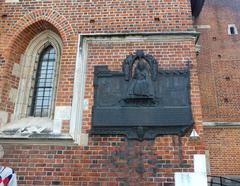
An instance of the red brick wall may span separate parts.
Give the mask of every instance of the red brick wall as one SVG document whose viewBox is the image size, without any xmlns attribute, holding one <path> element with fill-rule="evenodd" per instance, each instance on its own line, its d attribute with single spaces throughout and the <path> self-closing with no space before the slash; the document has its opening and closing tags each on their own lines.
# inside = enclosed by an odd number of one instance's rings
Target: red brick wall
<svg viewBox="0 0 240 186">
<path fill-rule="evenodd" d="M 87 78 L 85 96 L 89 101 L 89 109 L 83 114 L 83 132 L 89 133 L 91 126 L 91 107 L 93 103 L 93 64 L 108 64 L 112 70 L 120 70 L 121 63 L 128 54 L 142 48 L 147 52 L 153 54 L 160 63 L 160 68 L 169 68 L 184 67 L 186 61 L 192 60 L 191 75 L 191 96 L 193 115 L 195 122 L 195 127 L 201 136 L 199 140 L 193 141 L 189 139 L 189 132 L 185 137 L 169 136 L 159 137 L 152 141 L 127 141 L 124 137 L 114 136 L 106 137 L 94 136 L 89 138 L 89 145 L 84 147 L 71 144 L 61 143 L 57 145 L 41 145 L 32 141 L 27 144 L 17 143 L 2 143 L 5 151 L 4 158 L 0 160 L 1 164 L 16 168 L 20 185 L 48 185 L 52 184 L 65 185 L 122 185 L 152 185 L 167 186 L 174 185 L 174 172 L 193 172 L 193 154 L 204 154 L 201 107 L 200 100 L 194 39 L 172 39 L 174 40 L 158 41 L 132 42 L 128 43 L 122 42 L 106 42 L 94 43 L 89 44 Z M 63 49 L 57 93 L 56 105 L 71 105 L 72 99 L 75 62 L 77 47 L 77 33 L 149 32 L 193 31 L 189 0 L 137 1 L 117 1 L 105 0 L 103 1 L 52 1 L 23 1 L 13 4 L 2 4 L 3 12 L 8 15 L 1 19 L 3 24 L 0 45 L 0 52 L 4 61 L 0 88 L 3 87 L 2 102 L 1 109 L 13 112 L 14 105 L 8 99 L 10 87 L 17 88 L 19 79 L 11 75 L 13 63 L 19 63 L 21 57 L 31 39 L 43 30 L 49 29 L 60 35 L 63 41 Z M 63 131 L 67 132 L 69 128 L 69 121 L 64 121 Z"/>
<path fill-rule="evenodd" d="M 31 39 L 43 30 L 49 29 L 55 32 L 61 36 L 64 44 L 62 58 L 60 66 L 60 74 L 56 100 L 56 105 L 71 105 L 73 89 L 73 84 L 75 61 L 76 56 L 77 36 L 78 33 L 105 33 L 128 32 L 157 32 L 180 31 L 188 31 L 193 30 L 190 4 L 188 0 L 174 1 L 176 0 L 153 1 L 115 1 L 111 0 L 93 1 L 82 1 L 78 2 L 72 1 L 34 1 L 24 0 L 17 3 L 2 3 L 0 11 L 1 15 L 0 21 L 2 25 L 0 29 L 1 33 L 0 47 L 1 59 L 5 63 L 1 65 L 0 76 L 0 88 L 1 96 L 0 109 L 13 114 L 14 105 L 9 99 L 10 88 L 17 88 L 19 80 L 19 78 L 11 75 L 12 68 L 14 63 L 19 63 L 20 59 Z"/>
<path fill-rule="evenodd" d="M 156 185 L 167 186 L 174 185 L 174 172 L 193 172 L 193 154 L 204 154 L 203 137 L 198 140 L 190 140 L 189 133 L 184 137 L 170 136 L 159 137 L 152 141 L 146 141 L 142 142 L 134 141 L 128 141 L 124 137 L 114 136 L 106 137 L 94 136 L 89 138 L 89 145 L 84 147 L 73 145 L 19 145 L 9 144 L 3 145 L 6 154 L 0 163 L 16 168 L 20 184 L 33 184 L 46 185 L 55 183 L 61 185 L 116 185 L 120 184 L 125 185 Z M 91 108 L 93 104 L 93 65 L 98 64 L 107 64 L 111 70 L 121 70 L 121 63 L 130 52 L 134 52 L 137 49 L 143 49 L 148 53 L 154 55 L 159 62 L 160 68 L 168 69 L 179 68 L 184 68 L 188 60 L 192 60 L 191 75 L 191 93 L 193 116 L 196 123 L 195 127 L 202 136 L 201 109 L 198 84 L 198 79 L 196 73 L 195 44 L 193 39 L 178 39 L 176 40 L 155 41 L 109 42 L 89 42 L 88 51 L 88 66 L 85 98 L 89 100 L 89 109 L 84 111 L 83 120 L 83 132 L 88 133 L 91 127 Z"/>
<path fill-rule="evenodd" d="M 21 185 L 49 185 L 54 183 L 57 185 L 98 185 L 109 186 L 127 185 L 136 186 L 147 185 L 174 186 L 174 172 L 193 172 L 193 154 L 204 152 L 201 147 L 196 147 L 196 143 L 189 141 L 187 137 L 182 139 L 175 136 L 160 137 L 153 141 L 146 141 L 142 142 L 134 141 L 127 141 L 123 138 L 119 137 L 104 137 L 96 136 L 91 138 L 88 146 L 82 147 L 75 145 L 35 145 L 13 144 L 4 144 L 5 156 L 0 161 L 1 165 L 7 165 L 15 168 L 18 175 L 18 183 Z M 197 143 L 201 146 L 200 142 Z"/>
<path fill-rule="evenodd" d="M 210 25 L 211 29 L 198 29 L 201 33 L 200 42 L 201 46 L 201 51 L 198 60 L 198 68 L 201 91 L 203 114 L 204 121 L 240 121 L 240 106 L 239 102 L 240 96 L 239 82 L 240 78 L 239 75 L 240 65 L 239 67 L 240 59 L 239 53 L 240 43 L 240 35 L 236 35 L 232 36 L 228 35 L 228 24 L 235 24 L 240 32 L 240 2 L 236 0 L 229 1 L 221 0 L 207 0 L 200 16 L 195 23 L 197 25 Z"/>
<path fill-rule="evenodd" d="M 240 122 L 240 106 L 239 102 L 240 98 L 240 90 L 239 92 L 240 78 L 239 74 L 240 66 L 240 58 L 239 54 L 240 48 L 240 35 L 228 36 L 228 24 L 235 24 L 240 32 L 240 2 L 237 0 L 225 1 L 227 0 L 206 0 L 202 13 L 195 23 L 197 25 L 209 25 L 211 29 L 199 29 L 201 35 L 199 44 L 201 45 L 201 51 L 198 57 L 198 72 L 200 84 L 201 99 L 204 121 L 223 122 Z M 204 137 L 206 145 L 206 149 L 209 150 L 210 168 L 212 175 L 239 175 L 240 166 L 236 159 L 240 153 L 239 143 L 238 139 L 240 130 L 239 126 L 234 128 L 226 126 L 227 127 L 213 128 L 204 128 Z"/>
<path fill-rule="evenodd" d="M 219 128 L 205 128 L 204 131 L 204 138 L 206 142 L 206 147 L 209 151 L 209 155 L 210 169 L 212 175 L 223 176 L 233 175 L 238 176 L 240 175 L 240 163 L 239 161 L 240 145 L 239 141 L 240 137 L 239 128 L 234 127 L 228 128 L 230 127 L 221 127 Z"/>
<path fill-rule="evenodd" d="M 2 69 L 4 69 L 2 74 L 5 79 L 2 80 L 3 86 L 2 102 L 0 108 L 9 112 L 13 114 L 14 104 L 9 101 L 9 94 L 10 88 L 18 88 L 19 78 L 12 75 L 12 68 L 14 63 L 20 63 L 21 56 L 23 55 L 31 40 L 38 34 L 45 30 L 51 30 L 61 36 L 64 44 L 64 47 L 62 53 L 59 73 L 62 75 L 59 78 L 59 83 L 57 93 L 58 93 L 57 100 L 57 104 L 65 105 L 69 105 L 72 97 L 72 89 L 69 85 L 73 86 L 74 70 L 75 64 L 77 39 L 77 35 L 73 33 L 70 25 L 62 23 L 63 22 L 62 17 L 50 10 L 45 12 L 49 14 L 50 18 L 43 19 L 41 12 L 26 17 L 29 19 L 29 23 L 19 23 L 18 29 L 13 29 L 15 34 L 13 36 L 9 36 L 5 35 L 4 39 L 9 40 L 5 42 L 3 55 L 5 55 L 5 62 Z M 61 25 L 54 24 L 58 21 Z M 57 25 L 59 27 L 55 27 L 53 24 Z M 8 45 L 6 44 L 10 41 Z"/>
</svg>

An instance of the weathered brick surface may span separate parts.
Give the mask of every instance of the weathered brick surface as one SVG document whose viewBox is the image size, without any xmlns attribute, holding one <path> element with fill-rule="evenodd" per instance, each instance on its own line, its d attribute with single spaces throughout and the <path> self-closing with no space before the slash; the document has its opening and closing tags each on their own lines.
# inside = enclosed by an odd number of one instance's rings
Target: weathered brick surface
<svg viewBox="0 0 240 186">
<path fill-rule="evenodd" d="M 96 136 L 90 139 L 89 146 L 81 147 L 74 145 L 61 146 L 59 145 L 39 145 L 7 144 L 3 145 L 6 154 L 4 158 L 0 160 L 1 164 L 10 166 L 15 168 L 18 175 L 19 185 L 50 185 L 55 183 L 57 185 L 114 185 L 129 185 L 133 186 L 140 185 L 157 185 L 164 186 L 174 184 L 174 172 L 193 172 L 193 154 L 201 152 L 201 148 L 197 148 L 194 143 L 185 138 L 180 138 L 173 136 L 160 137 L 153 141 L 146 141 L 142 142 L 134 141 L 127 141 L 123 138 L 115 136 L 106 138 L 104 137 Z"/>
<path fill-rule="evenodd" d="M 189 140 L 189 133 L 184 137 L 171 136 L 159 137 L 153 141 L 146 141 L 142 142 L 134 141 L 127 141 L 125 138 L 117 136 L 107 137 L 94 136 L 89 138 L 89 146 L 81 147 L 70 145 L 63 146 L 41 145 L 4 145 L 6 155 L 2 161 L 3 165 L 9 165 L 17 168 L 20 184 L 31 184 L 48 185 L 52 184 L 69 185 L 137 185 L 159 185 L 163 186 L 170 185 L 174 185 L 174 172 L 193 172 L 193 154 L 204 154 L 204 148 L 202 140 Z M 93 66 L 99 64 L 107 64 L 111 70 L 116 70 L 120 71 L 122 62 L 129 53 L 133 52 L 137 49 L 143 49 L 148 53 L 152 54 L 159 62 L 160 69 L 168 69 L 185 68 L 188 60 L 192 60 L 191 69 L 191 93 L 193 116 L 196 123 L 195 126 L 201 136 L 202 134 L 201 109 L 197 75 L 196 71 L 195 48 L 194 39 L 178 39 L 178 40 L 119 42 L 93 41 L 89 42 L 88 47 L 87 72 L 85 92 L 85 97 L 89 102 L 89 109 L 84 111 L 83 120 L 83 132 L 88 133 L 91 128 L 91 108 L 93 104 Z M 68 122 L 64 120 L 64 131 L 67 131 L 67 126 Z M 19 154 L 23 153 L 24 157 Z M 27 156 L 27 160 L 23 160 Z M 38 175 L 37 179 L 34 175 Z"/>
<path fill-rule="evenodd" d="M 204 120 L 211 121 L 240 121 L 240 109 L 239 100 L 240 96 L 239 85 L 239 71 L 240 67 L 239 65 L 240 59 L 239 55 L 240 39 L 240 35 L 228 35 L 228 24 L 236 24 L 239 32 L 240 28 L 240 23 L 239 19 L 240 15 L 240 2 L 235 0 L 231 1 L 218 0 L 220 1 L 212 1 L 208 0 L 205 4 L 203 11 L 196 22 L 197 25 L 210 25 L 211 29 L 198 29 L 201 32 L 200 43 L 202 45 L 200 54 L 198 60 L 199 65 L 198 68 L 200 82 L 202 102 L 203 114 Z"/>
<path fill-rule="evenodd" d="M 186 0 L 177 1 L 173 0 L 155 1 L 115 1 L 111 0 L 103 1 L 57 1 L 34 1 L 24 0 L 17 3 L 1 3 L 1 30 L 0 50 L 2 61 L 6 61 L 1 66 L 1 78 L 2 80 L 0 85 L 1 99 L 0 109 L 13 113 L 14 106 L 8 98 L 10 88 L 18 86 L 19 79 L 11 75 L 13 63 L 19 63 L 21 57 L 29 43 L 34 36 L 42 31 L 47 29 L 52 30 L 61 36 L 64 44 L 60 69 L 59 83 L 56 100 L 56 105 L 70 105 L 72 100 L 73 82 L 76 53 L 77 37 L 77 33 L 105 33 L 128 32 L 151 32 L 188 31 L 193 30 L 190 3 Z"/>
<path fill-rule="evenodd" d="M 239 176 L 240 174 L 240 162 L 238 161 L 239 157 L 239 151 L 240 147 L 239 138 L 240 140 L 239 128 L 233 128 L 235 127 L 227 128 L 222 127 L 220 128 L 205 128 L 204 131 L 204 138 L 206 143 L 206 147 L 209 151 L 209 155 L 210 169 L 212 175 L 221 176 L 227 176 L 232 175 Z"/>
<path fill-rule="evenodd" d="M 18 88 L 19 79 L 11 74 L 14 63 L 20 63 L 21 56 L 25 51 L 30 41 L 40 32 L 49 29 L 61 36 L 63 43 L 63 49 L 61 58 L 56 100 L 56 106 L 70 106 L 72 102 L 74 72 L 77 49 L 77 39 L 78 33 L 165 32 L 180 32 L 193 30 L 189 0 L 135 1 L 116 1 L 112 0 L 76 1 L 36 1 L 24 0 L 17 3 L 2 3 L 1 12 L 0 67 L 0 93 L 2 90 L 0 109 L 12 113 L 15 105 L 9 101 L 10 88 Z M 17 170 L 19 185 L 85 185 L 92 186 L 99 185 L 103 186 L 148 185 L 169 186 L 174 184 L 174 172 L 193 172 L 193 154 L 204 154 L 204 147 L 202 137 L 198 140 L 189 140 L 189 132 L 185 137 L 169 136 L 159 137 L 152 141 L 127 141 L 124 137 L 116 136 L 105 137 L 97 136 L 90 136 L 88 146 L 82 147 L 71 144 L 50 145 L 11 143 L 3 144 L 5 155 L 0 161 L 4 165 L 11 166 Z M 121 63 L 128 54 L 140 49 L 155 56 L 160 63 L 160 68 L 169 69 L 185 67 L 187 61 L 191 60 L 191 96 L 193 115 L 197 131 L 202 136 L 202 119 L 194 39 L 182 38 L 162 41 L 120 42 L 89 42 L 87 79 L 85 89 L 85 97 L 89 102 L 89 109 L 83 112 L 83 132 L 88 133 L 91 127 L 91 107 L 93 103 L 93 64 L 107 64 L 111 70 L 121 70 Z M 65 120 L 63 124 L 63 132 L 67 133 L 69 129 L 69 121 Z"/>
<path fill-rule="evenodd" d="M 201 47 L 201 51 L 198 57 L 198 72 L 200 84 L 201 99 L 203 114 L 203 120 L 207 121 L 222 122 L 240 122 L 240 106 L 239 102 L 240 98 L 239 83 L 240 78 L 239 74 L 240 66 L 239 67 L 240 59 L 239 55 L 240 43 L 240 36 L 236 35 L 228 36 L 228 24 L 235 24 L 239 33 L 240 26 L 239 28 L 240 23 L 239 19 L 240 15 L 240 2 L 236 0 L 227 1 L 223 0 L 206 0 L 203 10 L 200 16 L 196 21 L 195 25 L 208 25 L 212 28 L 202 29 L 198 29 L 201 33 L 200 41 Z M 231 128 L 227 127 L 215 128 L 204 128 L 204 139 L 206 143 L 206 147 L 210 154 L 210 166 L 211 174 L 216 175 L 239 175 L 239 171 L 240 169 L 238 161 L 236 159 L 240 153 L 239 140 L 240 127 Z"/>
</svg>

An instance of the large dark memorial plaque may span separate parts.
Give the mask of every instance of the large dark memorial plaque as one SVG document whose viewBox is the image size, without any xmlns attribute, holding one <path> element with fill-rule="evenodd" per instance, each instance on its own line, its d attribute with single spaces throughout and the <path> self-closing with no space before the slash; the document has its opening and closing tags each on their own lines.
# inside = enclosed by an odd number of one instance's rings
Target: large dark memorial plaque
<svg viewBox="0 0 240 186">
<path fill-rule="evenodd" d="M 193 123 L 190 101 L 190 75 L 189 68 L 178 70 L 158 70 L 158 63 L 153 56 L 146 54 L 140 50 L 135 53 L 135 54 L 127 56 L 123 63 L 123 72 L 109 71 L 107 66 L 95 66 L 94 77 L 94 102 L 92 120 L 92 127 L 91 134 L 111 135 L 112 134 L 125 135 L 130 139 L 136 139 L 140 140 L 147 139 L 153 139 L 159 135 L 171 134 L 184 135 L 187 130 L 192 127 Z"/>
</svg>

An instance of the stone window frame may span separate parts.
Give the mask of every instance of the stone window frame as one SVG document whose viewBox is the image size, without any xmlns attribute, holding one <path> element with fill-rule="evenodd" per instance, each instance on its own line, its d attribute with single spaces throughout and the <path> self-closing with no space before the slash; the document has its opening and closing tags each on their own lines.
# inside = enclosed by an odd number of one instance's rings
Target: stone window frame
<svg viewBox="0 0 240 186">
<path fill-rule="evenodd" d="M 28 115 L 29 106 L 29 102 L 32 102 L 29 98 L 31 93 L 34 82 L 33 83 L 32 78 L 34 75 L 34 70 L 39 61 L 40 54 L 47 46 L 52 45 L 54 48 L 56 52 L 56 62 L 54 82 L 53 99 L 52 99 L 50 115 L 49 120 L 53 119 L 55 106 L 55 101 L 57 84 L 62 51 L 63 45 L 61 38 L 55 33 L 49 30 L 47 30 L 42 32 L 33 38 L 29 44 L 25 52 L 21 57 L 21 63 L 20 61 L 21 70 L 19 86 L 18 90 L 16 103 L 15 106 L 13 118 L 14 121 L 19 120 L 23 118 L 33 117 Z"/>
<path fill-rule="evenodd" d="M 228 24 L 228 35 L 238 35 L 238 30 L 235 24 Z M 232 33 L 231 28 L 235 29 L 234 30 L 234 33 Z"/>
<path fill-rule="evenodd" d="M 71 120 L 71 114 L 72 108 L 70 105 L 66 106 L 58 106 L 55 101 L 56 99 L 57 87 L 59 79 L 60 73 L 60 65 L 62 54 L 63 48 L 63 44 L 62 40 L 60 36 L 54 32 L 50 30 L 46 30 L 41 32 L 32 39 L 28 45 L 27 49 L 25 51 L 21 56 L 20 63 L 13 63 L 12 75 L 17 77 L 20 79 L 18 89 L 13 89 L 17 91 L 12 102 L 15 103 L 14 112 L 11 116 L 11 121 L 5 125 L 0 126 L 0 139 L 11 140 L 16 140 L 14 141 L 22 140 L 26 140 L 31 143 L 36 142 L 46 144 L 54 142 L 59 143 L 66 142 L 70 142 L 72 143 L 75 138 L 71 132 L 67 133 L 62 133 L 62 125 L 64 120 Z M 41 53 L 45 47 L 51 44 L 54 48 L 56 53 L 55 87 L 53 95 L 52 112 L 50 117 L 38 117 L 28 116 L 27 114 L 30 92 L 31 88 L 34 83 L 32 80 L 34 69 L 36 66 L 39 59 Z M 0 120 L 2 116 L 8 117 L 7 112 L 0 112 Z"/>
</svg>

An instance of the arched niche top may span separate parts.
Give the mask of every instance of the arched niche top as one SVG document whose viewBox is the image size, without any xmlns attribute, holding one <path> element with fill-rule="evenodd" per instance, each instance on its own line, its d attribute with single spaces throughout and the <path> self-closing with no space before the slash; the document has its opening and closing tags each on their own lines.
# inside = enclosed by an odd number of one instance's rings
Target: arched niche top
<svg viewBox="0 0 240 186">
<path fill-rule="evenodd" d="M 30 56 L 39 55 L 39 54 L 43 49 L 44 48 L 50 45 L 52 45 L 56 51 L 58 57 L 59 55 L 60 57 L 62 50 L 63 44 L 60 36 L 54 32 L 50 30 L 47 30 L 42 32 L 33 38 L 30 42 L 25 52 L 25 55 Z"/>
<path fill-rule="evenodd" d="M 131 54 L 127 56 L 125 60 L 123 62 L 122 68 L 125 75 L 125 80 L 128 81 L 132 78 L 134 65 L 135 63 L 140 61 L 143 60 L 148 63 L 148 64 L 150 68 L 150 72 L 152 80 L 155 81 L 157 79 L 158 69 L 158 63 L 156 59 L 151 55 L 149 54 L 145 54 L 143 50 L 136 50 L 135 54 Z"/>
</svg>

